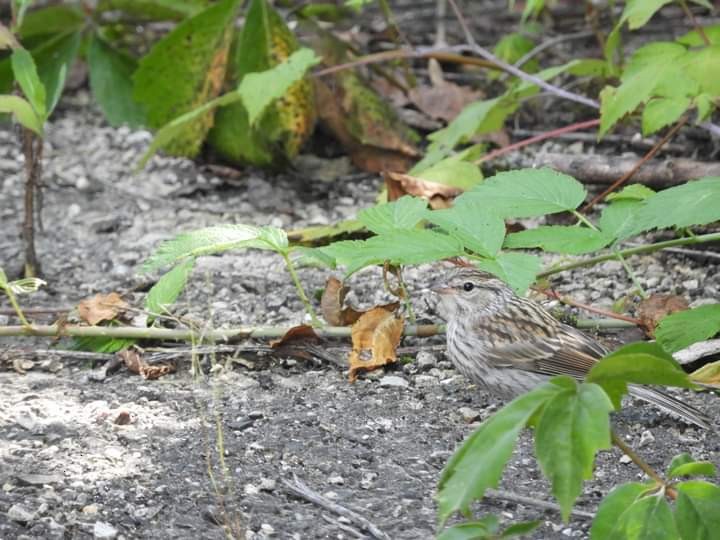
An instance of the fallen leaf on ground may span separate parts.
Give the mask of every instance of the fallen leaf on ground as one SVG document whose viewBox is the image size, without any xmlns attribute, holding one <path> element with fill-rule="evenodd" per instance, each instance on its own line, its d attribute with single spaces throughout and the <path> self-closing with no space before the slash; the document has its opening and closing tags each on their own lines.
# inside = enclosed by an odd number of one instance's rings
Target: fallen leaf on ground
<svg viewBox="0 0 720 540">
<path fill-rule="evenodd" d="M 362 314 L 351 307 L 343 307 L 344 300 L 348 290 L 341 281 L 332 276 L 328 278 L 321 300 L 321 311 L 324 318 L 330 325 L 337 326 L 347 326 L 356 322 Z"/>
<path fill-rule="evenodd" d="M 107 321 L 115 319 L 119 313 L 128 308 L 129 306 L 121 297 L 118 293 L 114 292 L 106 295 L 98 294 L 91 298 L 83 300 L 78 304 L 78 311 L 80 318 L 89 324 L 94 326 L 103 321 Z"/>
<path fill-rule="evenodd" d="M 349 359 L 350 368 L 349 375 L 349 381 L 354 382 L 361 371 L 370 371 L 396 361 L 396 350 L 402 335 L 404 323 L 403 319 L 396 316 L 394 311 L 389 311 L 381 307 L 376 307 L 362 315 L 352 327 L 352 339 L 353 347 Z"/>
<path fill-rule="evenodd" d="M 688 376 L 693 382 L 707 386 L 710 386 L 716 388 L 720 388 L 720 361 L 716 361 L 705 365 L 692 373 Z"/>
<path fill-rule="evenodd" d="M 463 87 L 445 80 L 439 63 L 435 59 L 431 59 L 428 64 L 431 86 L 421 85 L 410 90 L 410 98 L 419 110 L 431 117 L 449 122 L 455 119 L 465 106 L 482 98 L 483 94 L 468 87 Z"/>
<path fill-rule="evenodd" d="M 141 375 L 145 379 L 153 380 L 175 371 L 175 366 L 171 364 L 147 364 L 137 350 L 133 349 L 125 349 L 116 353 L 124 362 L 128 370 L 133 373 Z"/>
<path fill-rule="evenodd" d="M 407 194 L 420 197 L 426 198 L 429 202 L 432 209 L 442 209 L 451 207 L 453 199 L 464 191 L 459 188 L 436 182 L 428 181 L 421 178 L 397 172 L 385 171 L 383 174 L 388 192 L 388 200 L 393 201 Z"/>
<path fill-rule="evenodd" d="M 299 325 L 291 328 L 280 338 L 270 342 L 270 346 L 275 349 L 291 344 L 296 344 L 295 342 L 311 341 L 315 343 L 319 342 L 320 338 L 312 327 L 308 325 Z"/>
<path fill-rule="evenodd" d="M 638 317 L 646 333 L 650 338 L 654 337 L 656 327 L 664 317 L 675 312 L 687 310 L 689 307 L 687 300 L 682 297 L 675 295 L 653 294 L 639 304 L 637 311 Z"/>
</svg>

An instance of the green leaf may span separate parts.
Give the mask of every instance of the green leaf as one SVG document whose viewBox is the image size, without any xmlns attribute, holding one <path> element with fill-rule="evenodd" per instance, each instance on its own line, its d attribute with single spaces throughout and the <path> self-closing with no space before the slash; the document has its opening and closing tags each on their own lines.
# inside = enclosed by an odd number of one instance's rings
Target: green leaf
<svg viewBox="0 0 720 540">
<path fill-rule="evenodd" d="M 319 63 L 321 59 L 317 57 L 312 49 L 303 48 L 294 52 L 286 61 L 267 71 L 260 73 L 250 73 L 243 78 L 238 89 L 243 98 L 243 103 L 248 113 L 248 119 L 251 125 L 255 123 L 268 105 L 273 101 L 283 96 L 292 85 L 301 79 L 309 68 Z"/>
<path fill-rule="evenodd" d="M 208 7 L 209 0 L 99 0 L 95 15 L 109 11 L 122 12 L 126 17 L 141 21 L 161 21 L 182 19 L 194 15 Z"/>
<path fill-rule="evenodd" d="M 667 474 L 668 477 L 694 476 L 715 476 L 717 473 L 715 465 L 708 461 L 695 461 L 689 453 L 682 453 L 675 456 L 668 467 Z"/>
<path fill-rule="evenodd" d="M 585 227 L 573 226 L 539 226 L 539 227 L 511 234 L 506 238 L 504 248 L 529 248 L 538 247 L 546 251 L 568 254 L 581 254 L 596 251 L 610 244 L 614 239 L 610 234 Z"/>
<path fill-rule="evenodd" d="M 628 230 L 634 226 L 636 213 L 641 204 L 641 200 L 625 199 L 621 199 L 605 207 L 598 222 L 598 226 L 605 235 L 616 238 L 620 237 L 623 231 Z"/>
<path fill-rule="evenodd" d="M 643 497 L 634 502 L 620 517 L 616 535 L 609 537 L 614 539 L 651 540 L 678 540 L 678 534 L 676 524 L 670 506 L 662 493 Z"/>
<path fill-rule="evenodd" d="M 16 295 L 29 294 L 37 291 L 41 287 L 47 284 L 45 281 L 39 278 L 31 277 L 27 278 L 21 278 L 4 284 L 0 283 L 0 287 L 2 287 L 9 290 Z"/>
<path fill-rule="evenodd" d="M 708 224 L 720 220 L 720 177 L 703 177 L 705 178 L 688 182 L 682 185 L 666 189 L 645 200 L 637 212 L 632 226 L 622 231 L 621 240 L 654 228 L 685 227 Z"/>
<path fill-rule="evenodd" d="M 664 127 L 677 121 L 690 107 L 691 101 L 689 97 L 674 97 L 670 98 L 658 97 L 650 100 L 646 105 L 643 111 L 642 122 L 642 131 L 645 136 L 656 132 Z"/>
<path fill-rule="evenodd" d="M 149 291 L 145 303 L 145 309 L 153 314 L 167 314 L 169 306 L 173 304 L 184 289 L 195 262 L 195 258 L 188 257 L 175 266 L 169 271 L 163 275 Z"/>
<path fill-rule="evenodd" d="M 677 526 L 683 540 L 711 540 L 716 539 L 720 528 L 720 513 L 718 509 L 720 505 L 720 487 L 697 479 L 677 484 L 678 497 L 676 504 L 676 516 Z"/>
<path fill-rule="evenodd" d="M 694 387 L 687 375 L 675 360 L 656 343 L 633 343 L 622 347 L 599 361 L 592 367 L 585 380 L 589 382 L 594 382 L 603 386 L 605 381 L 621 380 L 628 383 L 647 384 L 653 384 L 689 388 Z"/>
<path fill-rule="evenodd" d="M 536 521 L 524 522 L 514 524 L 505 529 L 500 536 L 500 538 L 510 538 L 516 536 L 523 536 L 527 535 L 538 527 L 543 521 L 537 520 Z"/>
<path fill-rule="evenodd" d="M 535 43 L 524 35 L 519 33 L 511 33 L 503 36 L 498 42 L 494 49 L 494 55 L 510 64 L 514 64 L 521 58 L 535 47 Z M 539 69 L 539 64 L 536 58 L 532 58 L 521 66 L 522 70 L 528 73 L 536 73 Z M 496 78 L 497 76 L 490 78 Z"/>
<path fill-rule="evenodd" d="M 457 204 L 463 204 L 466 200 L 480 202 L 495 213 L 504 218 L 532 217 L 546 214 L 573 210 L 584 200 L 586 192 L 583 186 L 573 178 L 548 168 L 524 169 L 500 173 L 486 180 L 471 190 L 458 197 Z"/>
<path fill-rule="evenodd" d="M 656 193 L 654 190 L 642 184 L 637 183 L 626 186 L 618 192 L 611 193 L 605 198 L 609 201 L 617 201 L 628 200 L 639 201 L 647 199 Z"/>
<path fill-rule="evenodd" d="M 243 248 L 267 249 L 275 251 L 284 251 L 287 247 L 287 238 L 282 230 L 271 227 L 260 227 L 237 224 L 227 224 L 214 226 L 181 234 L 170 240 L 163 242 L 154 253 L 145 262 L 143 266 L 143 272 L 149 272 L 165 266 L 174 264 L 185 258 L 218 253 L 232 249 Z"/>
<path fill-rule="evenodd" d="M 628 0 L 623 11 L 618 27 L 628 21 L 629 29 L 634 30 L 644 26 L 651 17 L 665 5 L 673 0 Z"/>
<path fill-rule="evenodd" d="M 705 47 L 698 51 L 689 51 L 683 66 L 686 76 L 697 83 L 700 88 L 699 92 L 703 92 L 715 96 L 720 95 L 720 44 L 716 44 L 709 47 Z"/>
<path fill-rule="evenodd" d="M 388 260 L 391 264 L 418 264 L 460 255 L 463 253 L 463 246 L 459 241 L 450 236 L 429 230 L 413 229 L 414 230 L 396 231 L 372 237 L 363 241 L 344 241 L 336 242 L 322 249 L 325 254 L 336 260 L 338 264 L 346 266 L 348 276 L 360 269 L 373 264 L 381 264 Z"/>
<path fill-rule="evenodd" d="M 714 101 L 712 96 L 706 93 L 704 93 L 697 96 L 694 101 L 694 104 L 697 109 L 697 123 L 705 121 L 709 119 L 715 107 Z"/>
<path fill-rule="evenodd" d="M 365 226 L 369 230 L 377 234 L 381 234 L 405 229 L 406 230 L 415 228 L 418 223 L 425 217 L 427 202 L 423 199 L 406 195 L 395 201 L 389 203 L 381 204 L 363 210 L 358 214 L 358 218 Z"/>
<path fill-rule="evenodd" d="M 662 319 L 655 332 L 656 338 L 665 350 L 672 353 L 680 350 L 692 344 L 712 337 L 720 331 L 720 304 L 709 304 L 671 314 Z"/>
<path fill-rule="evenodd" d="M 444 530 L 437 536 L 436 540 L 469 540 L 489 538 L 496 538 L 496 534 L 499 530 L 499 521 L 497 517 L 493 515 L 489 515 L 479 520 L 457 524 Z"/>
<path fill-rule="evenodd" d="M 555 384 L 546 383 L 515 399 L 488 419 L 484 421 L 453 455 L 445 466 L 439 482 L 437 499 L 439 507 L 438 513 L 441 526 L 456 510 L 467 514 L 471 502 L 482 497 L 487 489 L 497 486 L 505 465 L 511 454 L 519 434 L 532 415 L 550 399 L 563 390 Z"/>
<path fill-rule="evenodd" d="M 128 338 L 96 337 L 77 337 L 73 339 L 73 349 L 89 351 L 100 353 L 114 353 L 127 348 L 134 344 L 137 340 Z"/>
<path fill-rule="evenodd" d="M 551 481 L 553 493 L 561 506 L 563 519 L 567 521 L 574 503 L 582 491 L 583 480 L 592 478 L 593 463 L 597 451 L 611 447 L 609 413 L 614 408 L 608 397 L 600 386 L 586 383 L 578 385 L 570 378 L 571 388 L 558 393 L 546 403 L 535 430 L 535 443 L 538 460 L 544 474 Z"/>
<path fill-rule="evenodd" d="M 411 174 L 423 180 L 437 183 L 458 188 L 464 190 L 470 189 L 481 182 L 483 178 L 482 172 L 478 166 L 467 161 L 458 160 L 455 156 L 451 156 L 423 170 L 414 167 Z"/>
<path fill-rule="evenodd" d="M 219 94 L 224 80 L 234 22 L 239 6 L 239 0 L 222 0 L 194 16 L 183 21 L 153 46 L 149 53 L 142 58 L 134 75 L 134 99 L 145 107 L 147 113 L 146 120 L 150 128 L 159 128 L 176 118 L 205 104 Z M 208 109 L 204 115 L 192 117 L 164 148 L 171 154 L 192 157 L 198 153 L 206 135 L 213 122 L 213 112 Z"/>
<path fill-rule="evenodd" d="M 137 62 L 131 57 L 114 48 L 97 35 L 93 35 L 87 50 L 87 58 L 89 69 L 90 86 L 94 97 L 111 125 L 115 127 L 124 124 L 137 128 L 143 125 L 145 120 L 144 107 L 133 98 L 133 85 L 132 76 L 137 67 Z"/>
<path fill-rule="evenodd" d="M 81 32 L 76 31 L 63 34 L 49 40 L 31 51 L 36 64 L 39 77 L 46 91 L 46 117 L 49 117 L 57 104 L 64 88 L 66 78 L 78 53 L 81 39 Z"/>
<path fill-rule="evenodd" d="M 42 137 L 44 128 L 42 119 L 38 117 L 33 108 L 28 101 L 18 96 L 10 95 L 0 95 L 0 113 L 9 113 L 13 114 L 19 123 Z"/>
<path fill-rule="evenodd" d="M 481 259 L 474 262 L 477 267 L 498 277 L 510 285 L 517 294 L 524 294 L 530 285 L 535 282 L 537 273 L 540 271 L 540 260 L 537 256 L 524 253 L 502 251 L 494 258 Z"/>
<path fill-rule="evenodd" d="M 503 220 L 488 210 L 486 206 L 476 201 L 470 201 L 463 204 L 457 204 L 449 209 L 430 211 L 426 213 L 427 220 L 443 228 L 446 232 L 460 241 L 464 247 L 484 257 L 493 258 L 497 255 L 502 245 L 505 234 L 505 224 Z"/>
<path fill-rule="evenodd" d="M 24 43 L 33 38 L 44 35 L 64 33 L 70 31 L 79 31 L 85 22 L 85 17 L 80 9 L 74 6 L 62 5 L 56 5 L 54 6 L 48 6 L 28 12 L 23 19 L 22 23 L 18 31 L 18 35 Z"/>
<path fill-rule="evenodd" d="M 703 38 L 697 30 L 693 30 L 676 39 L 676 41 L 689 47 L 698 47 L 705 46 L 705 42 Z M 708 38 L 712 44 L 720 44 L 720 24 L 708 26 L 703 26 L 703 32 Z"/>
<path fill-rule="evenodd" d="M 591 527 L 590 534 L 591 540 L 601 540 L 627 538 L 627 536 L 621 536 L 625 532 L 619 529 L 619 525 L 622 523 L 621 518 L 630 508 L 641 495 L 648 490 L 649 485 L 635 482 L 630 482 L 613 488 L 609 494 L 604 498 L 599 507 Z"/>
<path fill-rule="evenodd" d="M 24 95 L 28 100 L 33 108 L 38 118 L 45 120 L 47 111 L 46 104 L 46 93 L 45 88 L 39 78 L 35 64 L 31 54 L 26 50 L 22 48 L 17 48 L 12 51 L 11 60 L 14 75 Z"/>
<path fill-rule="evenodd" d="M 292 259 L 299 266 L 321 266 L 333 269 L 335 269 L 337 264 L 334 258 L 323 252 L 321 248 L 315 248 L 303 246 L 291 246 L 291 253 L 298 255 Z"/>
</svg>

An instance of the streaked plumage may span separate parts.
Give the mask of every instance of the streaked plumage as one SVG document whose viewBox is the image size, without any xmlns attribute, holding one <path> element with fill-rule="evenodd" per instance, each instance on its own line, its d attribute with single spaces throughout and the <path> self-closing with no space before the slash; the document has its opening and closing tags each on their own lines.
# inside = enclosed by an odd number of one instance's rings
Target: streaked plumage
<svg viewBox="0 0 720 540">
<path fill-rule="evenodd" d="M 460 372 L 489 391 L 505 398 L 512 398 L 535 387 L 553 375 L 568 375 L 581 380 L 598 360 L 609 352 L 595 340 L 576 329 L 560 322 L 534 301 L 517 296 L 501 279 L 472 268 L 463 267 L 452 271 L 432 289 L 440 295 L 440 312 L 447 321 L 447 344 L 449 357 Z M 710 428 L 710 422 L 701 412 L 660 391 L 648 387 L 630 386 L 631 394 L 679 416 L 688 422 L 704 428 Z"/>
</svg>

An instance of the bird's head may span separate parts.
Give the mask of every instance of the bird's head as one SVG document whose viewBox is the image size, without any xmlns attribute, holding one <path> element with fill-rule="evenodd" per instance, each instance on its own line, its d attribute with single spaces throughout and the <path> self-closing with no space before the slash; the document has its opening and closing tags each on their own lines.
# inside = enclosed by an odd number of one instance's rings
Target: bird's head
<svg viewBox="0 0 720 540">
<path fill-rule="evenodd" d="M 473 314 L 489 314 L 501 308 L 514 294 L 511 288 L 501 280 L 493 275 L 470 267 L 462 267 L 452 270 L 435 280 L 431 290 L 440 296 L 439 313 L 448 321 Z"/>
</svg>

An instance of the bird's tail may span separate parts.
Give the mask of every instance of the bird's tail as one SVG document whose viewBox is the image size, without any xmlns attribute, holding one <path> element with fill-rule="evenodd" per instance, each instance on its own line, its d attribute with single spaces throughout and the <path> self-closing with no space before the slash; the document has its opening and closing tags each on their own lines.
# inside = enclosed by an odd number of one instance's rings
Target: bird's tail
<svg viewBox="0 0 720 540">
<path fill-rule="evenodd" d="M 629 390 L 631 395 L 654 405 L 674 415 L 678 416 L 688 423 L 690 423 L 705 429 L 712 429 L 712 424 L 710 418 L 700 411 L 692 407 L 669 395 L 655 389 L 643 386 L 629 385 Z"/>
</svg>

